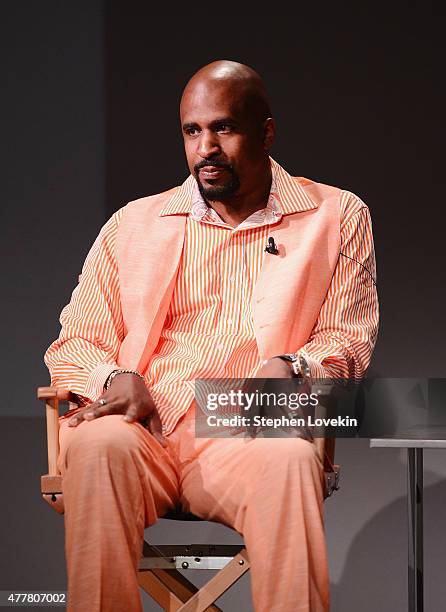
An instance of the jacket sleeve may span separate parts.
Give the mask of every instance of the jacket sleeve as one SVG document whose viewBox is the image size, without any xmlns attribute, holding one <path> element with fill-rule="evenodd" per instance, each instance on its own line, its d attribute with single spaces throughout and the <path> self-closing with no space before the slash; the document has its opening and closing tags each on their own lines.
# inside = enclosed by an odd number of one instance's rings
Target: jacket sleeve
<svg viewBox="0 0 446 612">
<path fill-rule="evenodd" d="M 376 284 L 376 269 L 371 221 L 369 209 L 358 197 L 347 191 L 341 193 L 341 221 L 340 225 L 341 241 L 339 258 L 326 296 L 319 315 L 308 341 L 298 352 L 307 360 L 312 378 L 362 378 L 369 364 L 376 340 L 378 328 L 379 311 Z"/>
<path fill-rule="evenodd" d="M 101 230 L 87 256 L 79 279 L 79 283 L 72 293 L 70 303 L 63 308 L 60 316 L 61 330 L 58 339 L 53 342 L 45 353 L 44 360 L 50 372 L 52 385 L 67 388 L 80 397 L 84 404 L 94 401 L 102 394 L 104 384 L 109 374 L 118 367 L 116 362 L 121 344 L 124 337 L 124 327 L 120 302 L 118 270 L 115 254 L 115 244 L 118 227 L 122 214 L 122 209 L 111 217 Z"/>
</svg>

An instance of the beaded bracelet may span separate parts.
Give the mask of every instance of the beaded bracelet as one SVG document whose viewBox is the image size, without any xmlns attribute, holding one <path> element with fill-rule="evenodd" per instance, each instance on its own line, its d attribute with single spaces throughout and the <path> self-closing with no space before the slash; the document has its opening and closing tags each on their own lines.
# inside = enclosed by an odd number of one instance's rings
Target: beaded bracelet
<svg viewBox="0 0 446 612">
<path fill-rule="evenodd" d="M 145 380 L 144 376 L 143 376 L 138 372 L 133 370 L 127 369 L 115 369 L 117 370 L 113 370 L 107 378 L 104 384 L 104 390 L 108 390 L 113 380 L 117 375 L 127 373 L 135 375 L 139 377 L 143 380 Z"/>
</svg>

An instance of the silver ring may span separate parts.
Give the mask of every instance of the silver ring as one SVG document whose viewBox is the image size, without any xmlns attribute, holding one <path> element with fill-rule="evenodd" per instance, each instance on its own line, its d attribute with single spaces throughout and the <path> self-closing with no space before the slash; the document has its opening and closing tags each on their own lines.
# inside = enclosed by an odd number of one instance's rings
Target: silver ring
<svg viewBox="0 0 446 612">
<path fill-rule="evenodd" d="M 106 405 L 107 402 L 106 399 L 101 398 L 100 400 L 99 398 L 99 404 L 102 406 Z"/>
</svg>

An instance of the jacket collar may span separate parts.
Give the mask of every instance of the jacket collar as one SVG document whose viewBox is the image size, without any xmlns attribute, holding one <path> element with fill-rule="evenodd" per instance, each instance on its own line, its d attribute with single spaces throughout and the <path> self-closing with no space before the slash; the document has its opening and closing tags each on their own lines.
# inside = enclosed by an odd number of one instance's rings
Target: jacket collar
<svg viewBox="0 0 446 612">
<path fill-rule="evenodd" d="M 299 182 L 299 179 L 288 174 L 284 168 L 271 158 L 270 159 L 272 170 L 274 174 L 278 197 L 281 209 L 283 215 L 306 211 L 317 208 L 317 204 L 313 201 Z M 165 216 L 187 214 L 191 212 L 194 190 L 196 183 L 194 176 L 190 175 L 182 185 L 177 188 L 175 192 L 160 212 L 158 216 Z"/>
</svg>

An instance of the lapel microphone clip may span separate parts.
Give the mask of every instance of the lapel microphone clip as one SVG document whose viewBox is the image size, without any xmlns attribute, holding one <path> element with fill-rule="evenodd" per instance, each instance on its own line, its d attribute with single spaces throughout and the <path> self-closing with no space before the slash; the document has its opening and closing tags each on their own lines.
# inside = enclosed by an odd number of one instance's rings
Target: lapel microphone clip
<svg viewBox="0 0 446 612">
<path fill-rule="evenodd" d="M 273 237 L 269 237 L 268 239 L 268 243 L 264 250 L 266 252 L 273 255 L 278 255 L 279 253 Z"/>
</svg>

